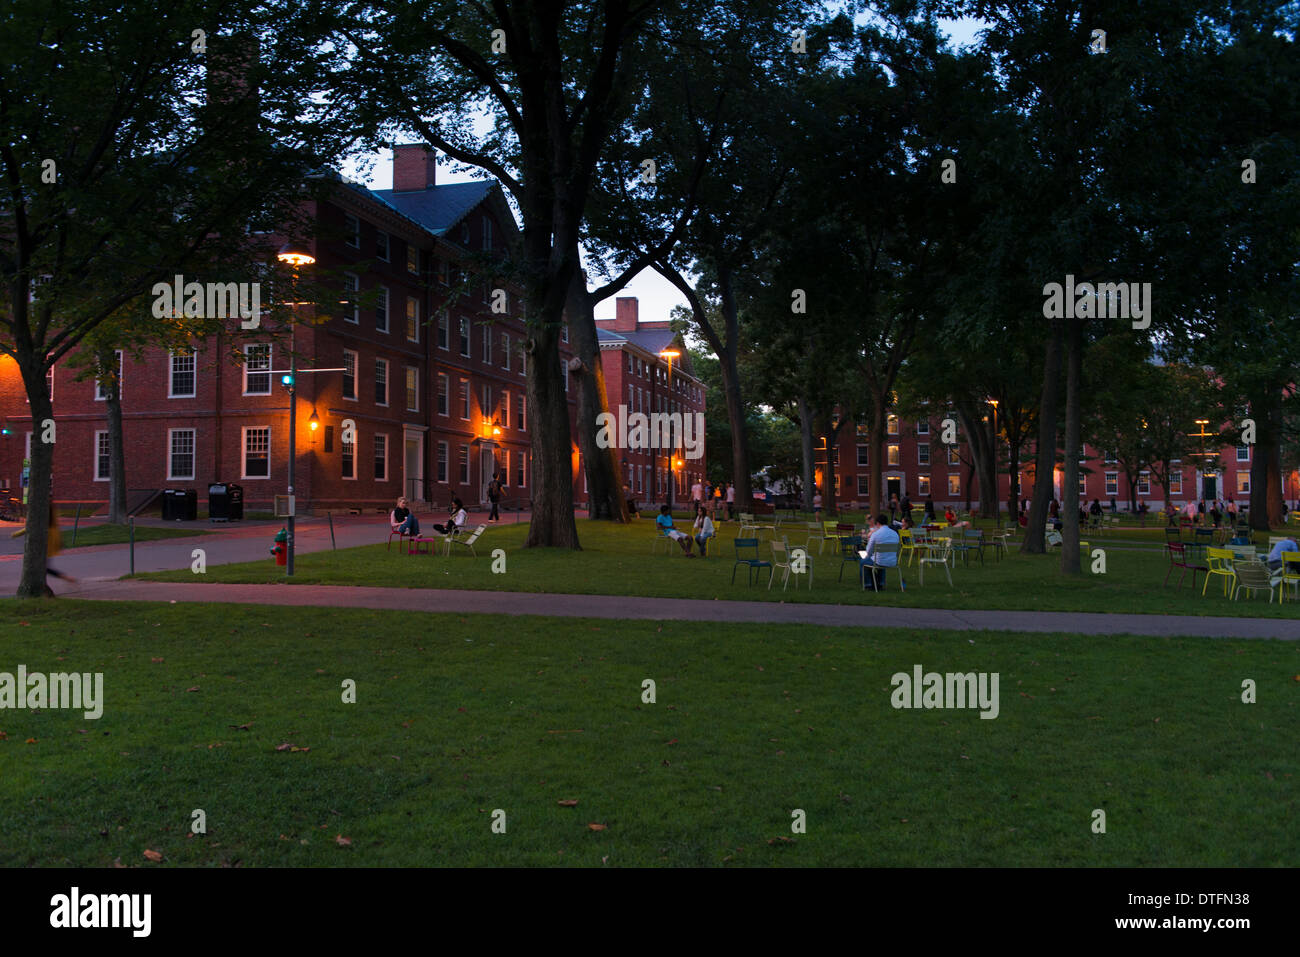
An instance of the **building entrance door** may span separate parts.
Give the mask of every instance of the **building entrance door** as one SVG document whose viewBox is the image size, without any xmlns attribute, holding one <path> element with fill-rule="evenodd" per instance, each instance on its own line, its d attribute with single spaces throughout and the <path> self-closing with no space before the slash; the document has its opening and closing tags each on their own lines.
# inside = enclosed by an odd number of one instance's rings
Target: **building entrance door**
<svg viewBox="0 0 1300 957">
<path fill-rule="evenodd" d="M 1217 498 L 1217 491 L 1218 485 L 1217 480 L 1217 476 L 1208 476 L 1203 476 L 1203 499 L 1208 503 L 1214 502 Z"/>
<path fill-rule="evenodd" d="M 423 472 L 423 433 L 407 432 L 404 438 L 404 477 L 403 488 L 406 495 L 412 503 L 427 501 Z"/>
</svg>

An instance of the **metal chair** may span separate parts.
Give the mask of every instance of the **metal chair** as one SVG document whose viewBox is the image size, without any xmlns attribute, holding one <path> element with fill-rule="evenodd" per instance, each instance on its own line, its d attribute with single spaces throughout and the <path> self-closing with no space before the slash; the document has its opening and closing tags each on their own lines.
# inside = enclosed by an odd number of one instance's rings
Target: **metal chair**
<svg viewBox="0 0 1300 957">
<path fill-rule="evenodd" d="M 901 550 L 901 543 L 883 543 L 875 546 L 873 550 L 873 557 L 877 555 L 892 554 L 896 556 L 894 566 L 877 566 L 869 565 L 860 562 L 860 570 L 863 591 L 867 587 L 866 583 L 869 577 L 873 591 L 879 592 L 882 588 L 876 584 L 876 574 L 877 567 L 885 578 L 886 586 L 888 579 L 887 572 L 890 567 L 896 571 L 901 591 L 905 591 L 906 587 L 898 557 Z"/>
<path fill-rule="evenodd" d="M 953 558 L 952 544 L 936 544 L 930 546 L 927 553 L 920 558 L 918 565 L 919 583 L 924 586 L 924 569 L 926 565 L 939 565 L 944 568 L 950 587 L 954 587 L 949 566 Z"/>
<path fill-rule="evenodd" d="M 457 528 L 452 534 L 447 537 L 446 555 L 450 556 L 452 544 L 467 548 L 473 557 L 477 557 L 474 544 L 488 527 L 484 524 L 477 527 L 466 537 L 460 536 L 464 529 Z"/>
<path fill-rule="evenodd" d="M 796 590 L 799 584 L 797 577 L 807 572 L 810 591 L 812 584 L 812 560 L 807 554 L 807 548 L 790 549 L 787 539 L 777 540 L 770 542 L 773 558 L 773 571 L 769 578 L 768 590 L 771 590 L 775 569 L 783 569 L 783 592 L 788 585 L 791 574 L 796 575 Z"/>
<path fill-rule="evenodd" d="M 1216 576 L 1224 578 L 1223 587 L 1223 592 L 1225 599 L 1236 589 L 1236 579 L 1233 562 L 1235 556 L 1230 550 L 1214 547 L 1207 547 L 1207 569 L 1202 590 L 1203 597 L 1205 596 L 1209 580 Z"/>
<path fill-rule="evenodd" d="M 759 542 L 757 538 L 738 538 L 733 540 L 736 557 L 731 582 L 734 586 L 736 571 L 741 565 L 747 566 L 747 575 L 749 586 L 753 585 L 753 577 L 756 571 L 761 573 L 762 568 L 769 568 L 769 585 L 774 571 L 772 563 L 761 559 L 759 555 Z"/>
<path fill-rule="evenodd" d="M 1246 590 L 1252 599 L 1255 591 L 1267 590 L 1269 594 L 1269 602 L 1272 603 L 1274 590 L 1277 586 L 1271 579 L 1268 567 L 1262 562 L 1255 560 L 1234 562 L 1234 586 L 1231 598 L 1235 601 L 1240 591 Z"/>
</svg>

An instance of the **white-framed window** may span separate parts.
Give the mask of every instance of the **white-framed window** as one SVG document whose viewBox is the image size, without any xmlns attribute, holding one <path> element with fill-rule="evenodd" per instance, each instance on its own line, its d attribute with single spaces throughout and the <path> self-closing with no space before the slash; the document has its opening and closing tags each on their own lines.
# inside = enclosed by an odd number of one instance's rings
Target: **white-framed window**
<svg viewBox="0 0 1300 957">
<path fill-rule="evenodd" d="M 1083 472 L 1078 472 L 1078 492 L 1081 496 L 1086 494 L 1086 481 L 1087 475 Z"/>
<path fill-rule="evenodd" d="M 243 427 L 242 432 L 242 479 L 270 478 L 270 449 L 271 431 L 270 427 Z"/>
<path fill-rule="evenodd" d="M 389 364 L 387 359 L 376 358 L 375 362 L 374 383 L 374 393 L 376 405 L 385 406 L 389 405 L 388 372 Z"/>
<path fill-rule="evenodd" d="M 386 262 L 390 261 L 390 249 L 389 236 L 385 231 L 377 230 L 376 235 L 376 255 L 378 259 Z"/>
<path fill-rule="evenodd" d="M 482 222 L 483 231 L 482 232 L 482 247 L 484 251 L 491 251 L 493 247 L 493 222 L 489 217 L 484 216 Z"/>
<path fill-rule="evenodd" d="M 870 485 L 871 479 L 869 474 L 863 474 L 859 473 L 857 476 L 857 494 L 861 496 L 869 496 L 870 492 Z"/>
<path fill-rule="evenodd" d="M 1150 472 L 1145 470 L 1140 472 L 1137 484 L 1137 495 L 1150 495 Z"/>
<path fill-rule="evenodd" d="M 342 398 L 350 400 L 356 400 L 358 395 L 357 390 L 357 361 L 358 355 L 355 351 L 344 349 L 343 354 L 343 362 L 344 370 L 342 378 Z"/>
<path fill-rule="evenodd" d="M 459 382 L 461 399 L 461 418 L 466 421 L 470 420 L 471 414 L 470 380 L 465 378 L 461 378 Z"/>
<path fill-rule="evenodd" d="M 483 417 L 489 416 L 493 407 L 491 387 L 489 383 L 482 383 L 480 393 L 480 407 Z"/>
<path fill-rule="evenodd" d="M 918 495 L 927 497 L 931 495 L 931 480 L 929 474 L 918 475 Z"/>
<path fill-rule="evenodd" d="M 360 286 L 358 275 L 345 271 L 343 279 L 344 294 L 343 317 L 346 322 L 353 324 L 359 324 L 360 318 L 360 310 L 357 298 Z"/>
<path fill-rule="evenodd" d="M 960 460 L 957 448 L 956 446 L 949 446 L 947 449 L 947 464 L 952 465 L 960 464 Z"/>
<path fill-rule="evenodd" d="M 196 354 L 194 350 L 183 352 L 171 352 L 169 390 L 169 398 L 196 397 Z"/>
<path fill-rule="evenodd" d="M 527 376 L 527 355 L 525 351 L 524 341 L 520 340 L 517 346 L 518 350 L 517 356 L 520 376 L 526 378 Z"/>
<path fill-rule="evenodd" d="M 437 455 L 436 470 L 437 482 L 441 484 L 448 484 L 448 466 L 449 450 L 447 441 L 439 441 L 437 444 Z"/>
<path fill-rule="evenodd" d="M 526 421 L 526 396 L 522 393 L 518 396 L 517 403 L 517 415 L 518 429 L 521 431 L 527 431 Z"/>
<path fill-rule="evenodd" d="M 374 437 L 374 477 L 376 481 L 388 481 L 387 460 L 387 434 L 377 433 Z"/>
<path fill-rule="evenodd" d="M 511 453 L 508 449 L 503 451 L 502 455 L 500 472 L 501 476 L 501 482 L 504 489 L 510 487 L 510 480 L 511 474 L 510 469 Z"/>
<path fill-rule="evenodd" d="M 95 481 L 108 481 L 111 476 L 111 445 L 108 431 L 102 430 L 94 432 L 95 466 Z"/>
<path fill-rule="evenodd" d="M 1170 486 L 1169 490 L 1171 495 L 1182 495 L 1182 474 L 1180 470 L 1173 470 L 1169 476 L 1169 482 Z"/>
<path fill-rule="evenodd" d="M 635 360 L 632 354 L 630 353 L 625 353 L 626 363 L 626 370 L 628 374 L 634 374 L 635 364 Z"/>
<path fill-rule="evenodd" d="M 1118 472 L 1110 471 L 1105 472 L 1105 496 L 1114 496 L 1118 495 Z"/>
<path fill-rule="evenodd" d="M 899 435 L 899 420 L 897 415 L 891 414 L 887 416 L 887 435 Z"/>
<path fill-rule="evenodd" d="M 406 411 L 419 411 L 419 373 L 417 368 L 408 366 L 405 369 Z"/>
<path fill-rule="evenodd" d="M 407 245 L 407 270 L 410 274 L 419 276 L 419 248 L 409 243 Z"/>
<path fill-rule="evenodd" d="M 389 290 L 383 286 L 377 286 L 375 293 L 376 298 L 375 313 L 375 327 L 378 332 L 387 333 L 389 329 Z"/>
<path fill-rule="evenodd" d="M 115 350 L 115 357 L 117 365 L 117 371 L 116 378 L 118 386 L 118 398 L 121 399 L 121 391 L 123 364 L 123 355 L 122 350 Z M 103 383 L 96 379 L 94 401 L 107 401 L 108 395 Z M 52 401 L 53 395 L 53 368 L 47 371 L 47 383 L 49 387 L 49 395 Z"/>
<path fill-rule="evenodd" d="M 406 338 L 410 341 L 419 342 L 419 301 L 414 297 L 408 296 L 406 310 Z"/>
<path fill-rule="evenodd" d="M 458 447 L 460 451 L 459 458 L 459 483 L 467 486 L 470 482 L 470 447 L 467 445 L 462 445 Z"/>
<path fill-rule="evenodd" d="M 1103 458 L 1104 464 L 1117 464 L 1117 453 L 1113 450 L 1108 450 L 1103 453 Z"/>
<path fill-rule="evenodd" d="M 500 411 L 499 414 L 501 427 L 505 429 L 510 427 L 511 405 L 511 398 L 509 390 L 503 389 L 501 395 L 501 400 L 499 406 Z"/>
<path fill-rule="evenodd" d="M 961 483 L 960 476 L 951 474 L 947 477 L 948 489 L 949 496 L 958 496 L 961 492 Z"/>
<path fill-rule="evenodd" d="M 527 487 L 527 470 L 528 452 L 524 451 L 519 451 L 515 457 L 515 486 L 522 489 Z"/>
<path fill-rule="evenodd" d="M 1237 493 L 1240 495 L 1247 495 L 1251 493 L 1250 480 L 1250 473 L 1246 471 L 1239 471 L 1236 475 L 1236 481 Z"/>
<path fill-rule="evenodd" d="M 1240 445 L 1236 447 L 1236 462 L 1250 462 L 1250 445 Z"/>
<path fill-rule="evenodd" d="M 509 334 L 504 331 L 501 336 L 502 368 L 507 371 L 511 371 L 511 342 Z"/>
<path fill-rule="evenodd" d="M 345 223 L 344 227 L 345 243 L 349 246 L 360 249 L 360 221 L 356 216 L 349 214 L 345 214 Z"/>
<path fill-rule="evenodd" d="M 900 445 L 891 444 L 887 446 L 887 464 L 891 466 L 896 466 L 900 465 Z"/>
<path fill-rule="evenodd" d="M 449 376 L 445 373 L 438 373 L 437 408 L 437 412 L 441 415 L 449 415 Z"/>
<path fill-rule="evenodd" d="M 918 465 L 927 466 L 930 464 L 930 447 L 929 443 L 921 443 L 917 445 L 918 461 Z"/>
<path fill-rule="evenodd" d="M 482 351 L 481 360 L 486 364 L 492 364 L 492 331 L 489 325 L 485 324 L 482 327 Z"/>
<path fill-rule="evenodd" d="M 438 320 L 438 348 L 445 350 L 449 350 L 449 316 L 445 310 L 440 313 Z"/>
<path fill-rule="evenodd" d="M 916 424 L 916 433 L 919 435 L 928 435 L 930 431 L 929 420 L 919 420 Z"/>
<path fill-rule="evenodd" d="M 466 317 L 461 317 L 459 321 L 460 354 L 465 357 L 471 357 L 470 328 L 470 320 Z"/>
<path fill-rule="evenodd" d="M 193 480 L 195 476 L 195 429 L 173 429 L 168 432 L 169 437 L 168 480 Z"/>
<path fill-rule="evenodd" d="M 244 345 L 243 395 L 270 395 L 272 390 L 271 374 L 272 362 L 272 348 L 270 343 Z"/>
<path fill-rule="evenodd" d="M 346 480 L 356 480 L 356 437 L 355 429 L 350 431 L 344 430 L 341 443 L 341 479 Z M 352 440 L 348 440 L 351 434 Z"/>
<path fill-rule="evenodd" d="M 869 446 L 865 445 L 857 445 L 857 464 L 860 468 L 869 466 Z"/>
</svg>

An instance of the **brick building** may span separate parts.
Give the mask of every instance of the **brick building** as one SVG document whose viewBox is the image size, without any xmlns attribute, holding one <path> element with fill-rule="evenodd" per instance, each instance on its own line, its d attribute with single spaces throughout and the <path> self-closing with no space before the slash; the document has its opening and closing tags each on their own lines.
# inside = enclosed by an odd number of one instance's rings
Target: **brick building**
<svg viewBox="0 0 1300 957">
<path fill-rule="evenodd" d="M 683 429 L 691 427 L 685 417 L 705 413 L 705 387 L 695 375 L 689 353 L 667 320 L 641 320 L 636 297 L 618 297 L 614 318 L 596 321 L 610 411 L 617 415 L 622 405 L 627 415 L 662 413 L 682 415 Z M 675 459 L 666 448 L 620 449 L 623 478 L 638 502 L 666 502 L 670 474 L 674 483 L 674 502 L 688 501 L 692 484 L 705 478 L 705 448 L 703 431 L 674 434 Z M 685 438 L 693 448 L 686 448 Z"/>
<path fill-rule="evenodd" d="M 916 504 L 932 497 L 937 507 L 965 505 L 968 494 L 973 507 L 980 502 L 980 488 L 968 464 L 972 457 L 960 436 L 956 449 L 939 443 L 942 416 L 910 421 L 891 415 L 888 419 L 884 462 L 878 464 L 884 483 L 881 502 L 888 502 L 890 495 L 907 496 Z M 1170 498 L 1176 505 L 1197 500 L 1232 499 L 1240 505 L 1249 503 L 1252 446 L 1220 448 L 1218 459 L 1208 470 L 1188 461 L 1171 476 Z M 865 505 L 869 499 L 872 469 L 865 429 L 853 430 L 848 424 L 836 449 L 836 502 Z M 1080 463 L 1080 504 L 1097 499 L 1107 506 L 1113 497 L 1121 511 L 1130 500 L 1129 481 L 1110 453 L 1085 445 L 1086 459 Z M 1156 511 L 1164 505 L 1164 490 L 1148 472 L 1142 472 L 1132 498 Z M 1022 452 L 1019 499 L 1032 497 L 1034 468 L 1032 445 Z M 1300 495 L 1300 475 L 1291 472 L 1284 475 L 1284 495 L 1289 501 Z M 1005 503 L 1011 498 L 1009 477 L 1004 470 L 999 475 L 998 501 Z M 826 474 L 826 451 L 823 447 L 817 454 L 816 479 L 820 486 Z M 1064 481 L 1060 465 L 1054 471 L 1054 496 L 1059 502 Z"/>
<path fill-rule="evenodd" d="M 498 185 L 489 181 L 437 186 L 434 154 L 421 146 L 398 146 L 394 152 L 394 189 L 374 191 L 339 178 L 326 201 L 310 204 L 309 213 L 318 228 L 309 245 L 321 276 L 342 275 L 339 312 L 319 324 L 299 324 L 292 334 L 299 367 L 346 370 L 297 376 L 296 492 L 300 511 L 391 504 L 399 494 L 442 507 L 454 493 L 472 506 L 480 503 L 493 472 L 504 472 L 507 500 L 527 502 L 532 481 L 522 302 L 516 289 L 480 273 L 483 253 L 499 258 L 519 239 L 515 220 Z M 239 482 L 248 508 L 262 509 L 287 488 L 289 406 L 279 372 L 287 367 L 290 333 L 266 322 L 263 337 L 237 341 L 245 361 L 230 361 L 231 338 L 219 335 L 179 354 L 155 349 L 122 367 L 120 375 L 129 501 L 163 488 L 196 489 L 203 504 L 210 481 Z M 49 378 L 58 432 L 54 456 L 54 494 L 60 502 L 106 503 L 109 460 L 102 391 L 94 381 L 77 381 L 73 371 L 60 365 Z M 15 362 L 0 358 L 0 411 L 10 434 L 0 439 L 0 484 L 17 489 L 32 439 L 32 422 Z M 493 290 L 504 287 L 506 311 L 492 312 Z M 354 427 L 354 441 L 344 443 L 346 423 Z M 570 398 L 570 419 L 576 412 L 576 389 Z"/>
</svg>

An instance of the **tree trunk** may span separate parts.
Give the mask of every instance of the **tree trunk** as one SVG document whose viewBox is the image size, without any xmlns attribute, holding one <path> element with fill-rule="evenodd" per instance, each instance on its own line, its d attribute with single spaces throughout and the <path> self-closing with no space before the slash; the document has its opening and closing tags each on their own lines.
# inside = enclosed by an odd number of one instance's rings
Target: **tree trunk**
<svg viewBox="0 0 1300 957">
<path fill-rule="evenodd" d="M 606 449 L 599 448 L 596 441 L 598 416 L 610 412 L 591 298 L 587 292 L 585 276 L 582 270 L 576 270 L 573 275 L 568 302 L 569 328 L 575 351 L 582 364 L 581 373 L 577 378 L 579 393 L 577 428 L 579 445 L 588 487 L 589 518 L 627 522 L 626 499 L 622 492 L 619 463 L 620 450 L 612 446 Z"/>
<path fill-rule="evenodd" d="M 20 598 L 45 597 L 46 582 L 47 536 L 51 498 L 53 442 L 43 441 L 47 433 L 46 424 L 54 422 L 42 358 L 20 349 L 18 359 L 32 414 L 32 441 L 22 570 L 17 593 Z"/>
<path fill-rule="evenodd" d="M 997 471 L 994 455 L 994 446 L 990 439 L 991 423 L 988 431 L 984 429 L 985 422 L 973 413 L 958 409 L 970 439 L 973 467 L 980 492 L 980 516 L 984 518 L 995 518 L 998 513 Z M 968 482 L 967 498 L 969 511 L 970 491 Z"/>
<path fill-rule="evenodd" d="M 1256 442 L 1252 449 L 1250 507 L 1250 525 L 1253 530 L 1266 531 L 1281 524 L 1283 503 L 1280 456 L 1280 443 L 1282 419 L 1281 404 L 1281 390 L 1252 396 L 1250 407 L 1256 422 Z"/>
<path fill-rule="evenodd" d="M 1053 476 L 1056 458 L 1057 395 L 1060 372 L 1062 339 L 1059 322 L 1054 322 L 1046 347 L 1042 391 L 1040 401 L 1039 426 L 1036 454 L 1035 482 L 1025 539 L 1021 545 L 1021 552 L 1028 554 L 1045 554 L 1045 536 L 1049 503 L 1053 494 Z"/>
<path fill-rule="evenodd" d="M 534 335 L 527 343 L 527 391 L 530 414 L 530 427 L 533 431 L 532 452 L 532 515 L 525 547 L 545 546 L 580 549 L 573 510 L 571 454 L 572 442 L 565 391 L 562 382 L 558 347 L 560 309 L 553 316 L 540 318 Z"/>
<path fill-rule="evenodd" d="M 1075 320 L 1068 325 L 1066 407 L 1061 513 L 1063 522 L 1063 537 L 1061 561 L 1062 574 L 1081 575 L 1080 552 L 1079 501 L 1079 469 L 1081 426 L 1081 409 L 1083 333 L 1082 322 Z"/>
<path fill-rule="evenodd" d="M 1009 456 L 1008 471 L 1009 480 L 1008 491 L 1008 503 L 1009 507 L 1008 518 L 1009 527 L 1015 529 L 1019 510 L 1019 503 L 1020 493 L 1018 487 L 1020 455 L 1020 441 L 1009 441 L 1008 452 Z M 1016 434 L 1017 438 L 1020 434 L 1017 421 L 1017 427 L 1014 433 L 1008 427 L 1008 435 Z"/>
<path fill-rule="evenodd" d="M 121 384 L 117 377 L 116 351 L 110 348 L 101 352 L 96 356 L 98 366 L 103 378 L 106 399 L 105 412 L 110 454 L 109 484 L 108 523 L 122 525 L 127 523 L 126 504 L 126 475 L 124 451 L 124 439 L 120 393 Z"/>
<path fill-rule="evenodd" d="M 735 505 L 737 511 L 749 511 L 752 506 L 752 489 L 747 444 L 747 426 L 741 393 L 737 359 L 739 332 L 738 327 L 738 308 L 733 292 L 730 270 L 718 269 L 718 279 L 723 317 L 727 335 L 725 346 L 719 357 L 732 434 Z"/>
<path fill-rule="evenodd" d="M 814 509 L 813 497 L 815 493 L 815 477 L 814 442 L 811 411 L 807 399 L 802 394 L 796 399 L 800 424 L 803 487 L 802 492 L 804 510 L 811 513 Z"/>
<path fill-rule="evenodd" d="M 871 472 L 870 491 L 868 503 L 868 517 L 879 515 L 881 511 L 881 492 L 884 481 L 884 474 L 887 464 L 884 450 L 887 428 L 886 396 L 882 395 L 873 395 L 870 431 L 869 435 Z"/>
</svg>

